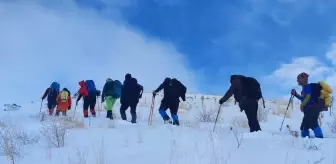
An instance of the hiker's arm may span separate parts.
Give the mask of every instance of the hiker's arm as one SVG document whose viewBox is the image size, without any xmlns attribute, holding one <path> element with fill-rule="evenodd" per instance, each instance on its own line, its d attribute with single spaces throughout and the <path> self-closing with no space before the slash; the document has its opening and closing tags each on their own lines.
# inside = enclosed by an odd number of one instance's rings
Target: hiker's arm
<svg viewBox="0 0 336 164">
<path fill-rule="evenodd" d="M 221 103 L 222 101 L 223 103 L 227 101 L 234 93 L 233 90 L 234 92 L 233 87 L 232 85 L 231 85 L 227 92 L 225 94 L 221 99 Z"/>
<path fill-rule="evenodd" d="M 45 99 L 50 89 L 51 88 L 47 88 L 45 92 L 42 97 L 42 100 Z"/>
<path fill-rule="evenodd" d="M 295 93 L 294 96 L 301 101 L 305 100 L 304 99 L 304 96 L 302 96 L 297 93 Z"/>
<path fill-rule="evenodd" d="M 157 93 L 161 91 L 164 87 L 164 83 L 163 83 L 153 92 Z"/>
<path fill-rule="evenodd" d="M 309 101 L 311 97 L 311 92 L 310 88 L 306 87 L 305 89 L 304 87 L 304 91 L 305 95 L 301 104 L 302 107 L 305 107 Z"/>
<path fill-rule="evenodd" d="M 77 99 L 77 103 L 82 97 L 82 96 L 83 95 L 79 94 Z"/>
<path fill-rule="evenodd" d="M 140 92 L 140 97 L 142 97 L 143 91 L 143 86 L 139 84 Z"/>
</svg>

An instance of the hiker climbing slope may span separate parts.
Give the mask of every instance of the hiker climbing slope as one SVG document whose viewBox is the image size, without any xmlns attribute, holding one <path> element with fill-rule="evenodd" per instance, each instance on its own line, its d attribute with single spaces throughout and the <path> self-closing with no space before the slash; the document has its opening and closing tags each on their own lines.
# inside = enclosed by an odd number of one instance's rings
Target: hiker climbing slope
<svg viewBox="0 0 336 164">
<path fill-rule="evenodd" d="M 98 95 L 98 91 L 97 91 L 93 80 L 87 80 L 85 81 L 81 81 L 79 82 L 80 88 L 78 92 L 79 95 L 77 99 L 76 104 L 77 105 L 79 100 L 83 97 L 84 101 L 83 102 L 83 114 L 86 119 L 88 116 L 88 108 L 90 108 L 90 111 L 93 117 L 96 117 L 95 104 L 96 106 L 96 99 Z"/>
<path fill-rule="evenodd" d="M 106 81 L 105 86 L 104 84 L 101 100 L 102 104 L 105 100 L 105 107 L 107 111 L 106 119 L 107 118 L 113 119 L 112 110 L 113 107 L 117 99 L 120 98 L 122 86 L 121 82 L 118 80 L 113 81 L 111 78 L 108 78 Z"/>
<path fill-rule="evenodd" d="M 230 79 L 231 86 L 230 87 L 224 96 L 220 99 L 219 103 L 222 104 L 228 100 L 232 95 L 234 95 L 234 99 L 239 103 L 239 105 L 241 112 L 244 110 L 248 120 L 248 124 L 250 128 L 250 132 L 261 131 L 261 130 L 257 116 L 258 106 L 258 101 L 261 97 L 262 99 L 262 94 L 259 82 L 255 79 L 251 77 L 246 77 L 242 75 L 232 75 Z"/>
<path fill-rule="evenodd" d="M 292 89 L 291 94 L 293 95 L 301 101 L 300 109 L 304 114 L 300 128 L 302 137 L 309 137 L 309 129 L 313 129 L 316 138 L 323 138 L 323 135 L 322 130 L 318 124 L 318 119 L 320 112 L 324 105 L 324 102 L 321 101 L 317 98 L 321 95 L 317 95 L 316 91 L 316 88 L 314 84 L 312 85 L 308 83 L 308 79 L 309 75 L 305 72 L 301 73 L 297 76 L 297 80 L 298 84 L 303 87 L 302 88 L 301 95 L 297 93 L 295 89 Z M 320 92 L 319 89 L 318 92 Z"/>
<path fill-rule="evenodd" d="M 47 105 L 48 107 L 49 115 L 53 115 L 54 110 L 55 106 L 56 108 L 57 102 L 56 100 L 59 93 L 60 88 L 60 84 L 56 82 L 54 82 L 50 85 L 51 86 L 47 88 L 41 99 L 44 100 L 47 96 L 47 102 L 48 100 Z"/>
</svg>

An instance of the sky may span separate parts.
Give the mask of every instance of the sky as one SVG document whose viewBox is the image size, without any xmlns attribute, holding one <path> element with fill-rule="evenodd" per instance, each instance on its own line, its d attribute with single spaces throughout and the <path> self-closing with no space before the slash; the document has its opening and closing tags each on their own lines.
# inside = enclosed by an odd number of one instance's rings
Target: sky
<svg viewBox="0 0 336 164">
<path fill-rule="evenodd" d="M 165 77 L 173 77 L 177 78 L 188 87 L 188 93 L 224 94 L 229 85 L 229 77 L 233 74 L 241 74 L 254 77 L 261 83 L 264 96 L 268 99 L 281 98 L 288 95 L 291 88 L 301 89 L 297 86 L 296 79 L 297 74 L 304 71 L 310 75 L 310 82 L 323 81 L 329 82 L 334 88 L 336 84 L 336 72 L 334 68 L 336 64 L 336 23 L 333 18 L 336 13 L 336 1 L 330 0 L 239 0 L 232 1 L 214 0 L 205 1 L 197 0 L 113 0 L 0 0 L 0 72 L 2 79 L 0 83 L 0 91 L 6 95 L 1 101 L 19 101 L 38 100 L 46 88 L 54 81 L 59 81 L 62 87 L 67 87 L 73 92 L 77 91 L 79 81 L 91 79 L 95 80 L 97 87 L 101 89 L 107 77 L 123 81 L 125 73 L 131 73 L 148 92 L 154 90 L 162 82 Z"/>
</svg>

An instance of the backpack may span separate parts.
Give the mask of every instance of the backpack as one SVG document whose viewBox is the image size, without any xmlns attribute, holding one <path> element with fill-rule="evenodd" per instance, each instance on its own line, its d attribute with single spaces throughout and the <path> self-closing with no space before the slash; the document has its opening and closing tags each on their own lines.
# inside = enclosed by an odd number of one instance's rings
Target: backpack
<svg viewBox="0 0 336 164">
<path fill-rule="evenodd" d="M 177 80 L 179 86 L 178 90 L 179 88 L 179 97 L 183 98 L 183 96 L 185 100 L 185 95 L 187 91 L 187 89 L 181 82 Z"/>
<path fill-rule="evenodd" d="M 56 82 L 53 82 L 50 86 L 51 90 L 49 91 L 48 96 L 55 96 L 56 97 L 60 90 L 60 84 Z"/>
<path fill-rule="evenodd" d="M 322 81 L 321 81 L 317 83 L 310 83 L 311 90 L 312 92 L 312 97 L 315 102 L 315 103 L 319 103 L 321 99 L 322 101 L 322 102 L 325 108 L 331 107 L 332 103 L 332 99 L 330 94 L 334 93 L 330 86 L 326 83 Z"/>
<path fill-rule="evenodd" d="M 262 98 L 262 94 L 259 82 L 254 78 L 252 77 L 245 77 L 243 81 L 244 89 L 245 93 L 248 98 L 251 98 L 257 101 Z"/>
<path fill-rule="evenodd" d="M 113 83 L 113 98 L 120 98 L 121 94 L 122 87 L 122 83 L 118 80 L 115 80 Z"/>
<path fill-rule="evenodd" d="M 86 88 L 87 86 L 88 93 L 95 93 L 96 95 L 97 92 L 94 81 L 92 80 L 86 80 L 85 84 L 86 82 Z"/>
<path fill-rule="evenodd" d="M 64 90 L 62 92 L 61 90 L 60 97 L 62 102 L 66 102 L 68 100 L 69 92 Z"/>
</svg>

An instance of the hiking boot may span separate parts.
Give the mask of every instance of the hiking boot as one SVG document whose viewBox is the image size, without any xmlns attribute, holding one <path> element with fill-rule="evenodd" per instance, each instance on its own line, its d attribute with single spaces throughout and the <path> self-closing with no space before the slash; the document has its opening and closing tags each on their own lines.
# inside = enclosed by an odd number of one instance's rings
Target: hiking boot
<svg viewBox="0 0 336 164">
<path fill-rule="evenodd" d="M 170 120 L 164 120 L 164 124 L 168 124 L 166 123 L 172 124 L 172 120 L 168 119 Z"/>
<path fill-rule="evenodd" d="M 174 120 L 173 123 L 173 125 L 179 126 L 180 125 L 179 120 Z"/>
</svg>

